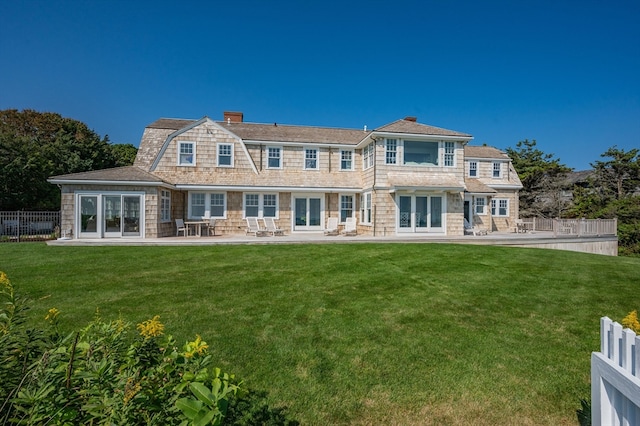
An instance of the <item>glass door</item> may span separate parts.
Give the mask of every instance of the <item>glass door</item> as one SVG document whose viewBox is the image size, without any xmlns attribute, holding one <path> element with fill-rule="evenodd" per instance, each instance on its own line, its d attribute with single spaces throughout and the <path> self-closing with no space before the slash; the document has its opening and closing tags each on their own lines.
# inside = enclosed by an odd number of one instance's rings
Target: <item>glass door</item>
<svg viewBox="0 0 640 426">
<path fill-rule="evenodd" d="M 94 195 L 79 195 L 78 223 L 79 224 L 78 237 L 85 237 L 94 238 L 98 237 L 98 196 Z"/>
<path fill-rule="evenodd" d="M 399 196 L 399 232 L 408 232 L 412 231 L 413 227 L 412 214 L 412 196 Z"/>
<path fill-rule="evenodd" d="M 297 195 L 294 199 L 294 230 L 299 231 L 307 231 L 322 230 L 322 203 L 323 197 L 319 196 L 301 197 Z"/>
<path fill-rule="evenodd" d="M 122 208 L 121 197 L 120 195 L 106 195 L 103 199 L 103 207 L 104 211 L 103 218 L 104 237 L 121 237 L 121 220 L 122 216 L 121 212 Z"/>
<path fill-rule="evenodd" d="M 424 232 L 428 230 L 428 213 L 429 215 L 428 206 L 428 202 L 429 198 L 426 196 L 416 196 L 415 199 L 416 204 L 415 208 L 415 212 L 416 232 Z"/>
<path fill-rule="evenodd" d="M 414 195 L 399 195 L 397 198 L 397 229 L 399 233 L 406 232 L 444 232 L 443 217 L 443 196 Z"/>
<path fill-rule="evenodd" d="M 140 209 L 141 202 L 139 195 L 131 196 L 124 195 L 123 198 L 123 209 L 122 213 L 123 223 L 123 229 L 122 236 L 141 236 L 140 221 L 141 214 Z"/>
</svg>

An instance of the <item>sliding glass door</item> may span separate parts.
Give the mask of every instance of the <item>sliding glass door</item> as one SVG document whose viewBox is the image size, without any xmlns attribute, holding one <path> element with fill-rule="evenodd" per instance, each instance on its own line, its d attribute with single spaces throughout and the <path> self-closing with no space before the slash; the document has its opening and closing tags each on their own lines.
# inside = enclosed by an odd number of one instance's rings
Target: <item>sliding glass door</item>
<svg viewBox="0 0 640 426">
<path fill-rule="evenodd" d="M 323 196 L 316 195 L 310 196 L 302 196 L 296 195 L 293 202 L 294 210 L 294 231 L 309 231 L 322 230 Z"/>
<path fill-rule="evenodd" d="M 444 232 L 444 228 L 443 219 L 444 215 L 443 206 L 443 196 L 439 195 L 415 195 L 398 195 L 396 200 L 397 202 L 397 226 L 398 232 L 403 233 L 410 232 L 414 233 L 425 232 Z"/>
<path fill-rule="evenodd" d="M 142 236 L 143 194 L 134 194 L 104 193 L 102 194 L 79 194 L 77 200 L 77 232 L 79 238 L 110 238 Z"/>
</svg>

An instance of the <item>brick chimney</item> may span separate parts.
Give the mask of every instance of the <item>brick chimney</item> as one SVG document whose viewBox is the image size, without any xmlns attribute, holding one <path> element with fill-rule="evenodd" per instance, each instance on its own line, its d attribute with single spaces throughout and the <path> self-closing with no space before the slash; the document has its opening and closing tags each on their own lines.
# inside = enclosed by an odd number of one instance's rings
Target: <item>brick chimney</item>
<svg viewBox="0 0 640 426">
<path fill-rule="evenodd" d="M 413 116 L 408 116 L 403 119 L 406 121 L 416 122 L 417 121 L 417 117 Z"/>
<path fill-rule="evenodd" d="M 243 113 L 241 112 L 237 112 L 225 111 L 224 114 L 224 121 L 228 123 L 242 123 L 243 121 Z"/>
</svg>

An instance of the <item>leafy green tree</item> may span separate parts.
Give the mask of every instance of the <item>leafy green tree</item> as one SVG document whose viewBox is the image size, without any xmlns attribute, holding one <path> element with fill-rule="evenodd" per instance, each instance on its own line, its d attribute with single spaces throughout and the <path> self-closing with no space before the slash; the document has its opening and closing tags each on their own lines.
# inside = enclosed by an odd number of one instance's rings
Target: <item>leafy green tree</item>
<svg viewBox="0 0 640 426">
<path fill-rule="evenodd" d="M 537 141 L 526 139 L 517 143 L 515 149 L 507 147 L 506 151 L 512 160 L 513 165 L 519 176 L 523 185 L 520 195 L 520 216 L 531 216 L 554 217 L 560 216 L 569 205 L 559 196 L 566 174 L 572 169 L 561 163 L 559 159 L 554 158 L 554 154 L 547 154 L 537 148 Z"/>
<path fill-rule="evenodd" d="M 0 210 L 57 210 L 60 206 L 60 190 L 46 181 L 49 176 L 115 167 L 117 163 L 113 147 L 106 136 L 102 138 L 80 121 L 63 117 L 59 114 L 29 110 L 1 110 L 0 115 Z"/>
<path fill-rule="evenodd" d="M 116 167 L 133 165 L 137 154 L 137 149 L 134 145 L 130 144 L 112 144 L 111 147 L 112 154 L 115 159 L 115 165 Z"/>
</svg>

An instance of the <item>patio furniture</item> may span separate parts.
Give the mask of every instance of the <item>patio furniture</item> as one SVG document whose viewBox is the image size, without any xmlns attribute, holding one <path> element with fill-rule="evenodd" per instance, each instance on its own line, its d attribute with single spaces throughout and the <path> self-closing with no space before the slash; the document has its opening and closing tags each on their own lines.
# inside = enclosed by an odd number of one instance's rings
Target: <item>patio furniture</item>
<svg viewBox="0 0 640 426">
<path fill-rule="evenodd" d="M 326 226 L 324 230 L 324 235 L 329 236 L 335 236 L 339 235 L 338 224 L 338 218 L 336 217 L 329 217 L 327 220 Z"/>
<path fill-rule="evenodd" d="M 282 236 L 284 235 L 284 231 L 276 225 L 274 218 L 270 217 L 265 217 L 267 218 L 263 218 L 263 220 L 266 230 L 266 232 L 272 235 L 273 236 Z"/>
<path fill-rule="evenodd" d="M 189 228 L 193 227 L 195 231 L 195 235 L 200 238 L 202 234 L 202 226 L 207 226 L 208 222 L 200 220 L 195 220 L 193 221 L 185 221 L 184 224 L 187 228 L 187 237 L 189 234 Z"/>
<path fill-rule="evenodd" d="M 355 219 L 352 217 L 348 217 L 345 221 L 345 225 L 343 230 L 341 234 L 344 236 L 353 236 L 357 235 L 356 224 Z"/>
<path fill-rule="evenodd" d="M 205 225 L 207 229 L 207 234 L 210 235 L 216 236 L 215 228 L 216 224 L 216 219 L 212 218 L 210 218 L 208 223 Z"/>
<path fill-rule="evenodd" d="M 475 236 L 487 235 L 487 230 L 485 229 L 480 228 L 477 226 L 471 226 L 471 225 L 465 217 L 464 220 L 464 233 L 467 234 L 471 234 Z"/>
<path fill-rule="evenodd" d="M 260 228 L 257 218 L 246 218 L 247 227 L 246 230 L 246 235 L 253 234 L 257 237 L 259 236 L 263 236 L 267 235 L 266 230 Z"/>
<path fill-rule="evenodd" d="M 180 236 L 179 235 L 181 231 L 185 237 L 188 235 L 188 228 L 186 227 L 183 219 L 175 219 L 176 227 L 176 236 Z"/>
</svg>

